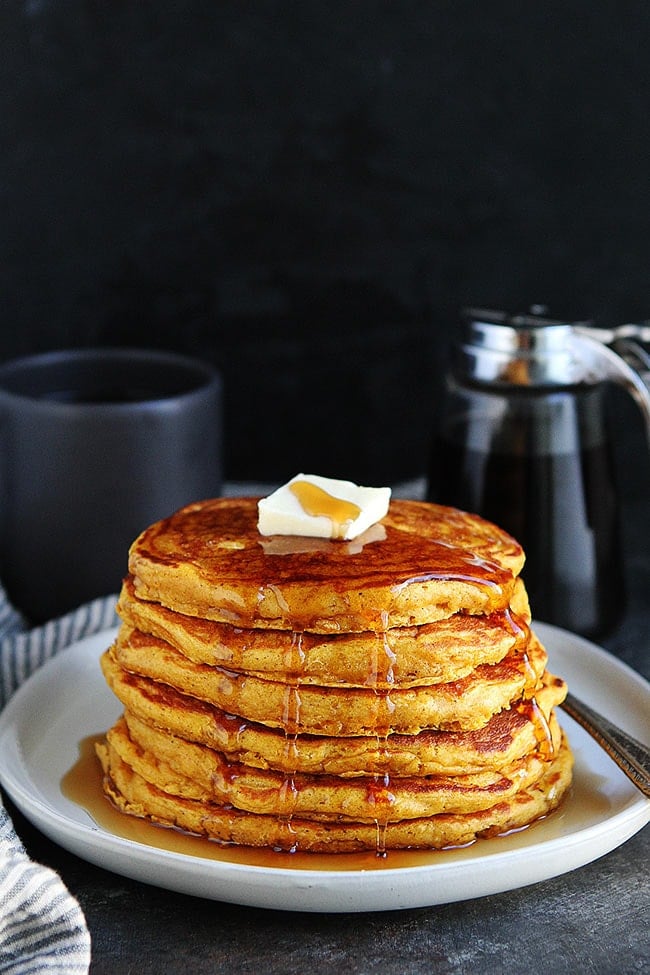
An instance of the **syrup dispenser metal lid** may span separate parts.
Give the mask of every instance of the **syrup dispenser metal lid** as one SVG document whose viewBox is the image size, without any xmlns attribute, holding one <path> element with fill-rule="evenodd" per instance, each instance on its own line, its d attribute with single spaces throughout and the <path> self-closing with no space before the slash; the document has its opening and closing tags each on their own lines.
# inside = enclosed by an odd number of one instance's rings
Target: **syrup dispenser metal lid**
<svg viewBox="0 0 650 975">
<path fill-rule="evenodd" d="M 650 358 L 640 343 L 650 341 L 650 327 L 648 323 L 623 325 L 613 329 L 595 328 L 591 322 L 569 322 L 545 317 L 546 307 L 535 305 L 526 314 L 511 314 L 501 311 L 470 308 L 463 311 L 464 330 L 456 355 L 456 370 L 467 380 L 500 388 L 505 391 L 508 387 L 551 388 L 590 385 L 608 381 L 623 385 L 636 401 L 643 414 L 650 442 Z"/>
<path fill-rule="evenodd" d="M 478 382 L 522 386 L 568 386 L 599 381 L 585 365 L 581 356 L 576 355 L 573 339 L 574 324 L 544 317 L 539 313 L 543 310 L 534 305 L 529 314 L 517 314 L 479 309 L 466 309 L 463 314 L 464 332 L 459 350 L 459 367 L 465 376 Z"/>
</svg>

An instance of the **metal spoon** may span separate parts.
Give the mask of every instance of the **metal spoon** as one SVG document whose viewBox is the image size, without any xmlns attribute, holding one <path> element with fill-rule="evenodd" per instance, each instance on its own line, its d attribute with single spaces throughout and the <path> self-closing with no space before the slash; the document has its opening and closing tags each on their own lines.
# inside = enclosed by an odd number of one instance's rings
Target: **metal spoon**
<svg viewBox="0 0 650 975">
<path fill-rule="evenodd" d="M 561 707 L 591 735 L 643 794 L 650 799 L 650 749 L 634 738 L 570 693 L 569 692 Z"/>
</svg>

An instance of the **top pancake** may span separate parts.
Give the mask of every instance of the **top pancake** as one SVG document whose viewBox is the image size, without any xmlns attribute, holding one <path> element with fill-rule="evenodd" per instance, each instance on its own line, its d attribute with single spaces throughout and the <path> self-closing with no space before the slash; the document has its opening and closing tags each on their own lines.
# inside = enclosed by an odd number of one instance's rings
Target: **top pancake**
<svg viewBox="0 0 650 975">
<path fill-rule="evenodd" d="M 457 613 L 484 614 L 508 608 L 524 558 L 523 549 L 510 535 L 478 516 L 425 502 L 393 500 L 386 518 L 352 541 L 260 535 L 257 528 L 257 498 L 219 498 L 191 504 L 143 531 L 130 548 L 128 564 L 137 596 L 185 614 L 246 627 L 284 629 L 322 633 L 367 631 L 431 623 Z"/>
</svg>

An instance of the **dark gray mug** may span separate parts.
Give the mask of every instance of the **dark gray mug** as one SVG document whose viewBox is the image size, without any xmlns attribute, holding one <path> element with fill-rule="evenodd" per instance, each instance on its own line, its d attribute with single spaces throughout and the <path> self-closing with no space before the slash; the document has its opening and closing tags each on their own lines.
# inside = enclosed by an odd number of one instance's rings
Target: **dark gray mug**
<svg viewBox="0 0 650 975">
<path fill-rule="evenodd" d="M 53 351 L 0 364 L 0 578 L 12 602 L 35 623 L 59 615 L 94 597 L 117 592 L 126 570 L 128 546 L 141 530 L 187 503 L 218 494 L 221 488 L 221 383 L 218 371 L 201 360 L 163 352 L 123 348 Z"/>
</svg>

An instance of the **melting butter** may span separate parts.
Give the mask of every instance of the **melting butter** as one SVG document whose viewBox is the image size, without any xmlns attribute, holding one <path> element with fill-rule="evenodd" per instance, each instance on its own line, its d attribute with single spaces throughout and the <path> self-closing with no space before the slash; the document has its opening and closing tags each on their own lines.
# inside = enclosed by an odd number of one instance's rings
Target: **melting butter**
<svg viewBox="0 0 650 975">
<path fill-rule="evenodd" d="M 258 529 L 262 535 L 292 535 L 344 540 L 355 539 L 387 514 L 390 501 L 391 488 L 376 488 L 360 486 L 348 481 L 313 475 L 298 474 L 287 483 L 258 503 Z"/>
<path fill-rule="evenodd" d="M 345 533 L 350 525 L 361 515 L 361 507 L 353 502 L 340 497 L 336 497 L 309 480 L 302 480 L 298 479 L 289 484 L 289 488 L 298 500 L 301 506 L 308 516 L 314 518 L 324 517 L 329 518 L 333 525 L 333 535 L 337 538 L 345 538 Z"/>
</svg>

